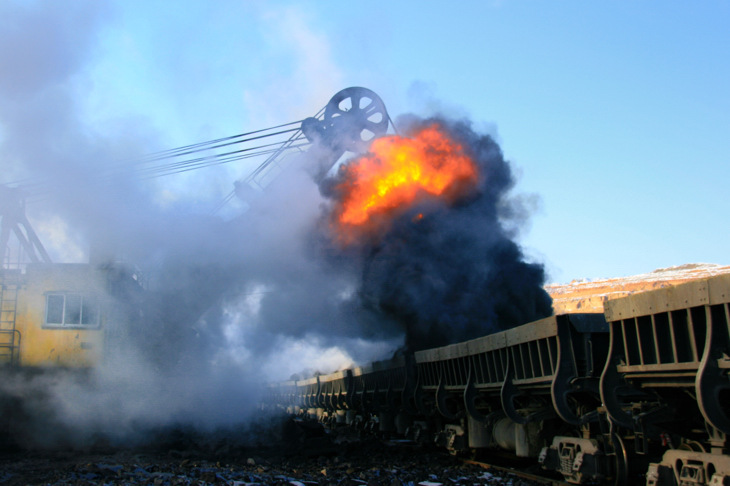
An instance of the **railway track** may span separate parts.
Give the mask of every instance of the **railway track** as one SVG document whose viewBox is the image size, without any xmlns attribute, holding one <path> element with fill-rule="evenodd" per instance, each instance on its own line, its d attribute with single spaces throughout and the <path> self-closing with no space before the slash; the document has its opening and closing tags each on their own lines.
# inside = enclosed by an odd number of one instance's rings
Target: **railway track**
<svg viewBox="0 0 730 486">
<path fill-rule="evenodd" d="M 461 458 L 461 463 L 475 465 L 481 467 L 488 471 L 497 471 L 503 475 L 509 475 L 529 481 L 535 484 L 554 486 L 574 486 L 572 484 L 560 479 L 546 477 L 541 475 L 522 471 L 516 468 L 498 465 L 475 460 Z"/>
<path fill-rule="evenodd" d="M 176 451 L 109 450 L 104 453 L 74 453 L 69 451 L 38 453 L 0 454 L 0 482 L 12 486 L 30 484 L 140 484 L 179 485 L 230 484 L 242 486 L 274 485 L 281 486 L 426 486 L 447 485 L 534 486 L 548 484 L 564 484 L 511 468 L 462 459 L 427 446 L 377 440 L 371 437 L 363 437 L 325 455 L 311 455 L 311 444 L 305 444 L 305 450 L 293 455 L 276 445 L 265 447 L 243 447 L 223 453 L 202 450 Z M 340 430 L 333 435 L 347 435 L 350 431 Z"/>
</svg>

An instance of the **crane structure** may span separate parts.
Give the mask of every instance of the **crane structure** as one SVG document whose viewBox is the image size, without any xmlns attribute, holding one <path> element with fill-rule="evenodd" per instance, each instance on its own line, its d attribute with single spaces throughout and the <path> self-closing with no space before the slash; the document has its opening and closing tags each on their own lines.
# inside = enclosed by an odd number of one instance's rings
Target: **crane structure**
<svg viewBox="0 0 730 486">
<path fill-rule="evenodd" d="M 48 178 L 37 177 L 0 186 L 0 249 L 3 260 L 0 266 L 0 363 L 22 367 L 50 365 L 77 368 L 95 366 L 113 346 L 114 336 L 139 332 L 142 341 L 159 342 L 143 333 L 148 329 L 191 326 L 218 296 L 213 294 L 182 300 L 190 305 L 181 305 L 178 293 L 150 292 L 146 284 L 153 269 L 143 272 L 126 262 L 120 262 L 119 255 L 110 254 L 85 264 L 54 263 L 26 217 L 25 204 L 53 197 L 61 190 L 59 185 Z M 87 174 L 87 181 L 103 186 L 123 177 L 127 180 L 145 180 L 258 157 L 266 157 L 246 177 L 234 183 L 234 188 L 213 211 L 218 210 L 237 195 L 245 200 L 251 194 L 263 191 L 288 165 L 287 157 L 296 153 L 304 154 L 318 165 L 315 179 L 322 180 L 346 152 L 359 153 L 367 150 L 370 140 L 386 134 L 392 122 L 380 97 L 368 88 L 350 87 L 339 92 L 313 117 L 272 127 L 162 151 L 114 165 L 110 164 L 97 174 Z M 176 308 L 176 315 L 158 315 L 150 311 L 148 319 L 158 320 L 158 326 L 147 326 L 139 311 L 143 308 Z M 166 306 L 167 300 L 177 302 L 176 306 Z M 163 259 L 152 267 L 162 267 Z M 163 335 L 163 342 L 173 343 Z M 110 299 L 120 301 L 113 305 Z"/>
<path fill-rule="evenodd" d="M 23 254 L 34 263 L 51 263 L 51 259 L 39 238 L 28 221 L 25 212 L 25 199 L 20 189 L 0 185 L 0 249 L 2 249 L 2 268 L 8 268 L 19 265 L 23 260 Z M 11 234 L 15 235 L 20 245 L 14 259 L 8 244 Z"/>
<path fill-rule="evenodd" d="M 285 170 L 287 155 L 305 152 L 318 163 L 315 179 L 322 180 L 345 152 L 358 153 L 366 151 L 372 139 L 385 135 L 390 127 L 394 127 L 381 98 L 372 90 L 361 87 L 349 87 L 338 92 L 312 117 L 272 127 L 153 153 L 115 165 L 110 165 L 92 177 L 92 181 L 104 184 L 122 175 L 133 180 L 145 180 L 265 156 L 266 158 L 245 177 L 234 182 L 234 188 L 211 212 L 217 212 L 236 195 L 246 201 L 254 193 L 260 192 Z M 10 262 L 9 238 L 12 233 L 17 237 L 21 251 L 15 254 L 15 264 L 24 258 L 30 263 L 51 263 L 51 259 L 25 216 L 25 201 L 33 202 L 54 196 L 55 186 L 52 180 L 37 177 L 0 186 L 0 248 L 5 266 Z"/>
</svg>

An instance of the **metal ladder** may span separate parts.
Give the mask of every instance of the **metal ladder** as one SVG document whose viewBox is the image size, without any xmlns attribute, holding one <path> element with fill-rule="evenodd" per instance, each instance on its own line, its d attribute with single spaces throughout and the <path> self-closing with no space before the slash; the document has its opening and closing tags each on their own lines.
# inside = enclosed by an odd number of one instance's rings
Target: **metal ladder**
<svg viewBox="0 0 730 486">
<path fill-rule="evenodd" d="M 16 269 L 0 268 L 0 365 L 17 365 L 19 362 L 19 352 L 21 336 L 19 331 L 15 328 L 17 313 L 17 304 L 20 287 L 20 277 L 21 273 L 20 269 Z"/>
</svg>

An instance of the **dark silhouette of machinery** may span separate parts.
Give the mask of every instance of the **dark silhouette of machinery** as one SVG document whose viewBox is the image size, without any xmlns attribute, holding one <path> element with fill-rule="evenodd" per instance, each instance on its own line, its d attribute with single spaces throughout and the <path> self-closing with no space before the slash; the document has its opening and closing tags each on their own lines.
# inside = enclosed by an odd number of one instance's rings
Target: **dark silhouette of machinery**
<svg viewBox="0 0 730 486">
<path fill-rule="evenodd" d="M 2 252 L 2 265 L 7 266 L 23 260 L 22 251 L 32 263 L 46 262 L 51 264 L 51 259 L 29 222 L 25 213 L 25 200 L 21 190 L 0 185 L 0 248 Z M 11 234 L 15 235 L 19 243 L 18 255 L 11 255 L 8 245 Z"/>
<path fill-rule="evenodd" d="M 318 166 L 314 178 L 318 181 L 322 180 L 337 162 L 346 152 L 361 153 L 366 151 L 371 140 L 386 134 L 390 125 L 395 130 L 382 99 L 372 90 L 361 87 L 350 87 L 337 92 L 318 114 L 303 120 L 298 130 L 269 157 L 244 179 L 236 182 L 234 192 L 242 199 L 249 200 L 252 190 L 261 190 L 277 176 L 283 169 L 281 162 L 294 149 L 301 150 L 302 145 L 310 145 L 307 152 L 311 160 L 315 160 Z M 308 143 L 302 144 L 303 138 Z"/>
</svg>

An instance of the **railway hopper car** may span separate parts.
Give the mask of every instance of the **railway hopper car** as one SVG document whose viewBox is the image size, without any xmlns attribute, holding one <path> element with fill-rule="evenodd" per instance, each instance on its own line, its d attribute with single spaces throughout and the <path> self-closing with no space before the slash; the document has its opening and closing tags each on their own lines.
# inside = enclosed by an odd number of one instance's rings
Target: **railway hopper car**
<svg viewBox="0 0 730 486">
<path fill-rule="evenodd" d="M 262 407 L 269 407 L 282 408 L 291 414 L 298 415 L 301 411 L 301 396 L 297 388 L 297 381 L 292 380 L 279 383 L 270 383 L 266 385 L 263 392 Z"/>
<path fill-rule="evenodd" d="M 320 389 L 320 397 L 317 404 L 323 416 L 326 410 L 330 422 L 337 423 L 346 423 L 347 419 L 346 414 L 352 410 L 353 391 L 352 370 L 343 370 L 324 376 L 318 377 Z"/>
<path fill-rule="evenodd" d="M 307 379 L 266 385 L 264 405 L 286 409 L 289 413 L 305 416 L 333 424 L 343 424 L 374 428 L 383 432 L 395 430 L 396 424 L 400 433 L 405 433 L 403 415 L 396 417 L 402 410 L 402 398 L 406 383 L 407 374 L 405 357 L 397 357 L 391 360 L 375 362 L 365 366 L 340 371 L 325 375 L 318 375 Z"/>
<path fill-rule="evenodd" d="M 353 405 L 356 421 L 362 420 L 366 417 L 374 417 L 369 426 L 385 433 L 396 431 L 403 433 L 408 425 L 406 415 L 403 411 L 403 394 L 407 387 L 407 378 L 409 374 L 407 370 L 407 359 L 403 356 L 399 356 L 389 360 L 375 362 L 370 365 L 356 368 L 352 370 L 353 378 Z"/>
<path fill-rule="evenodd" d="M 601 381 L 601 397 L 611 423 L 616 429 L 624 430 L 627 440 L 633 439 L 636 455 L 653 458 L 647 474 L 647 484 L 730 484 L 730 461 L 727 436 L 730 432 L 730 382 L 728 375 L 730 364 L 730 275 L 723 275 L 606 302 L 605 313 L 611 327 L 611 346 Z"/>
<path fill-rule="evenodd" d="M 498 447 L 512 452 L 519 457 L 540 457 L 541 462 L 549 467 L 554 454 L 547 446 L 553 443 L 562 449 L 583 449 L 596 452 L 605 438 L 600 429 L 598 409 L 600 405 L 599 380 L 608 351 L 609 337 L 607 324 L 601 314 L 572 314 L 554 316 L 467 342 L 415 353 L 418 370 L 421 413 L 431 414 L 435 410 L 448 422 L 444 429 L 447 447 L 452 450 L 483 449 Z M 613 457 L 602 461 L 596 454 L 587 458 L 576 471 L 571 464 L 568 476 L 572 480 L 614 478 L 617 469 Z M 555 469 L 559 469 L 564 460 L 557 462 Z"/>
</svg>

